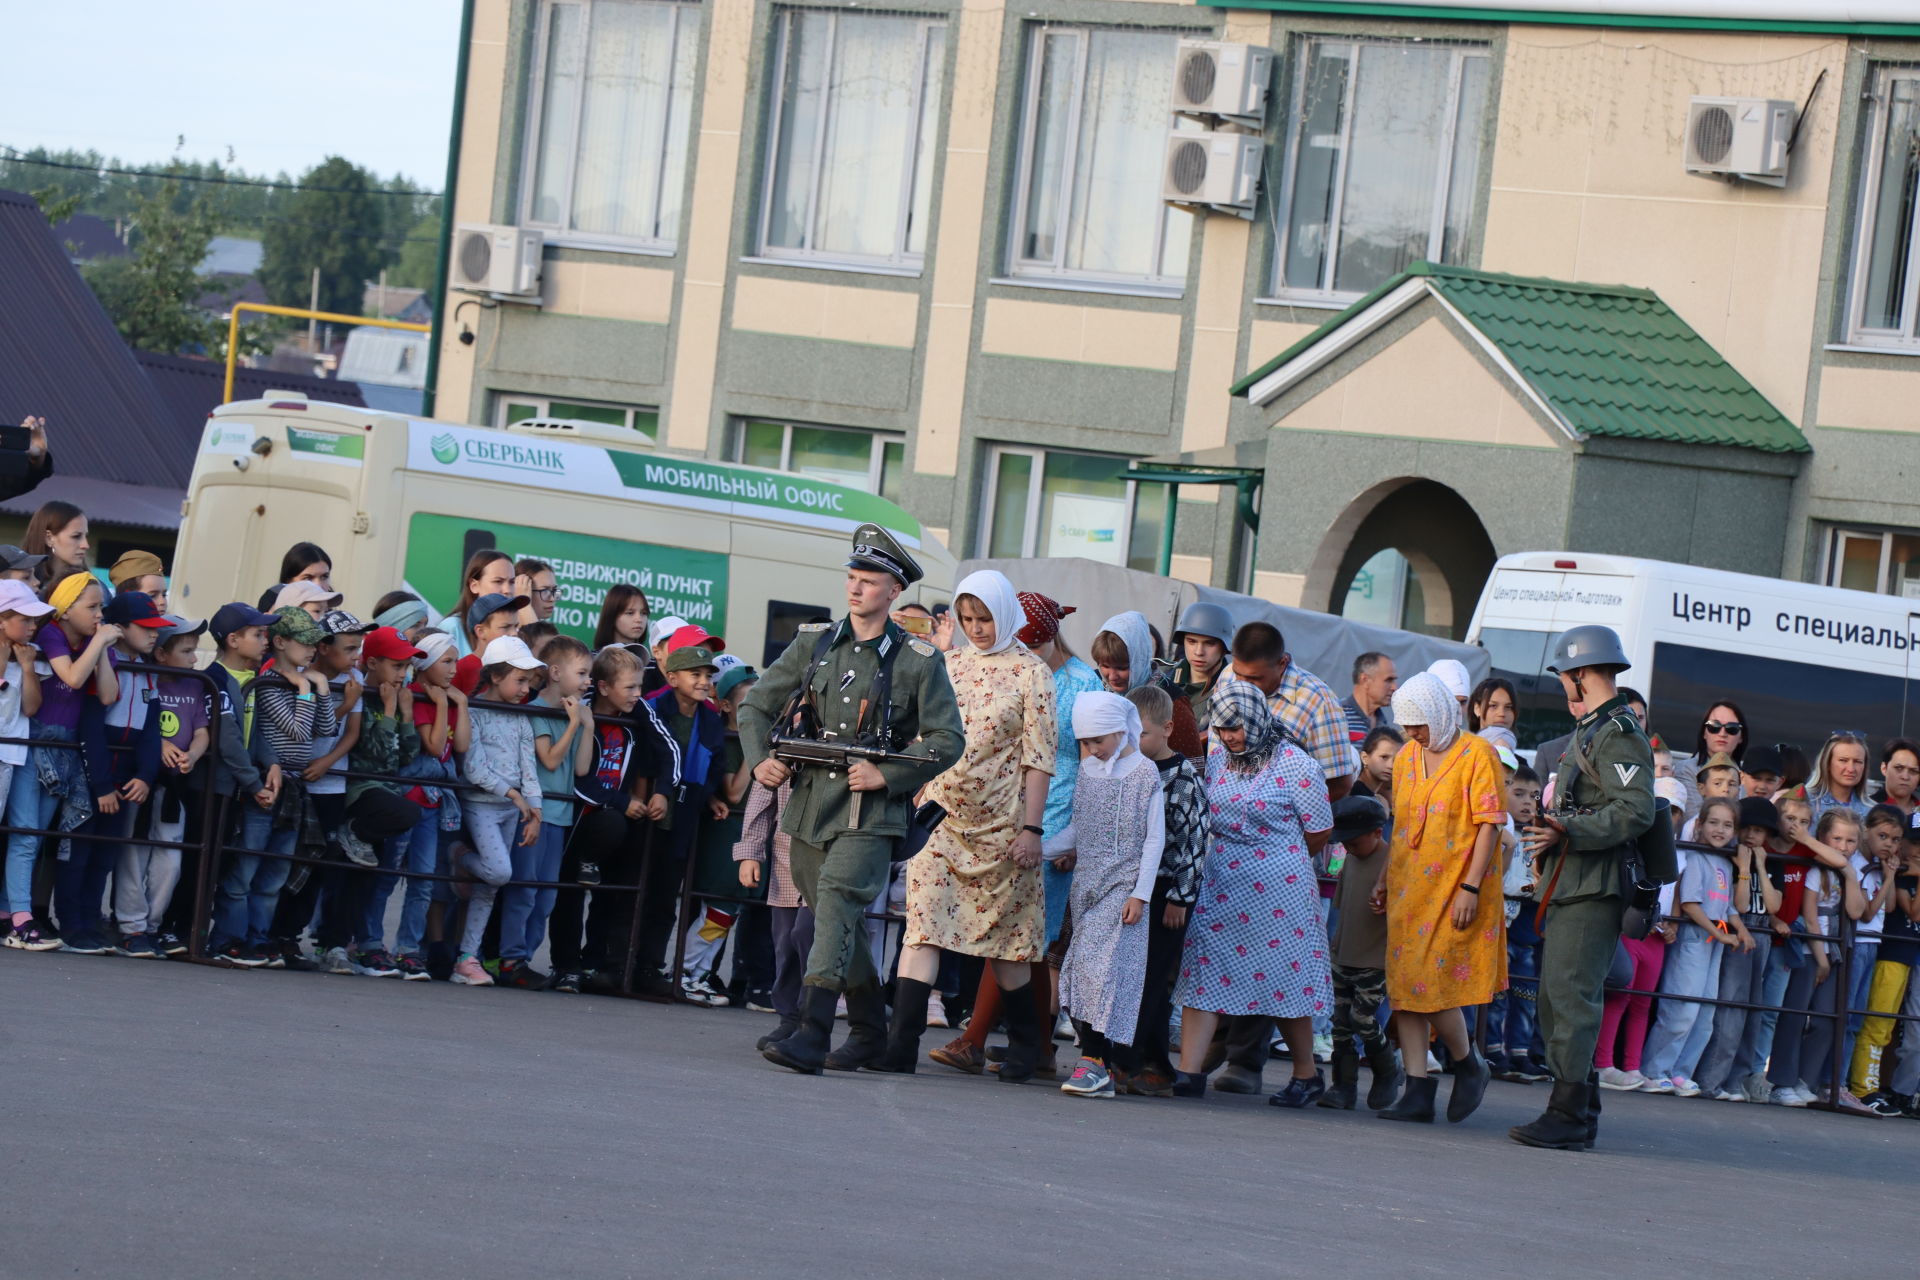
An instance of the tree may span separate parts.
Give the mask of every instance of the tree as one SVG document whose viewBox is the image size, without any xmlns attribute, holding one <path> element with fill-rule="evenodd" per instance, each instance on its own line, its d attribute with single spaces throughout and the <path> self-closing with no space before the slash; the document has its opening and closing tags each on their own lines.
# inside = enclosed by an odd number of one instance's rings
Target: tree
<svg viewBox="0 0 1920 1280">
<path fill-rule="evenodd" d="M 441 226 L 440 216 L 436 214 L 420 220 L 409 229 L 399 251 L 395 265 L 389 270 L 389 282 L 397 286 L 431 290 L 435 282 L 438 246 Z"/>
<path fill-rule="evenodd" d="M 387 211 L 380 207 L 391 199 L 374 194 L 380 184 L 367 172 L 336 155 L 301 176 L 298 190 L 280 206 L 264 231 L 261 281 L 271 299 L 282 305 L 302 307 L 309 305 L 313 269 L 320 272 L 319 310 L 359 315 L 364 284 L 393 260 L 386 236 Z"/>
<path fill-rule="evenodd" d="M 176 211 L 181 194 L 177 183 L 164 183 L 135 207 L 130 256 L 90 264 L 83 273 L 124 339 L 136 349 L 169 354 L 219 345 L 224 352 L 224 332 L 218 323 L 198 308 L 196 301 L 204 287 L 198 272 L 220 223 L 212 204 L 204 198 L 189 198 L 183 212 Z"/>
</svg>

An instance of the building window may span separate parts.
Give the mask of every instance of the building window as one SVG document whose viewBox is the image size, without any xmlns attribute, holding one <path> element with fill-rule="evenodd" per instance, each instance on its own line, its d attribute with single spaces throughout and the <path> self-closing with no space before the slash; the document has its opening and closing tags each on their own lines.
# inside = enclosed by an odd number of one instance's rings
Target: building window
<svg viewBox="0 0 1920 1280">
<path fill-rule="evenodd" d="M 905 439 L 902 435 L 765 420 L 750 420 L 740 424 L 736 446 L 737 461 L 747 465 L 790 472 L 875 494 L 897 504 L 903 500 Z"/>
<path fill-rule="evenodd" d="M 1826 585 L 1920 599 L 1920 535 L 1913 532 L 1848 529 L 1833 529 L 1829 536 L 1826 571 L 1823 579 Z"/>
<path fill-rule="evenodd" d="M 1416 260 L 1460 263 L 1468 242 L 1488 109 L 1489 60 L 1483 48 L 1405 42 L 1301 40 L 1293 73 L 1293 102 L 1282 196 L 1275 289 L 1283 297 L 1349 302 L 1390 279 Z"/>
<path fill-rule="evenodd" d="M 500 427 L 531 419 L 584 421 L 633 430 L 649 448 L 658 442 L 659 413 L 658 409 L 548 399 L 543 397 L 510 394 L 497 397 L 497 422 Z"/>
<path fill-rule="evenodd" d="M 695 73 L 697 5 L 647 0 L 546 0 L 541 8 L 529 126 L 523 221 L 566 240 L 671 249 L 676 239 L 681 211 Z"/>
<path fill-rule="evenodd" d="M 1920 346 L 1920 329 L 1916 291 L 1920 286 L 1920 272 L 1916 272 L 1916 254 L 1920 252 L 1920 225 L 1915 216 L 1920 184 L 1920 68 L 1884 68 L 1876 73 L 1867 111 L 1867 126 L 1863 131 L 1861 204 L 1859 212 L 1848 341 L 1857 345 Z"/>
<path fill-rule="evenodd" d="M 1016 275 L 1179 288 L 1185 284 L 1193 215 L 1160 199 L 1160 172 L 1168 129 L 1177 34 L 1152 31 L 1034 26 L 1029 39 L 1019 164 L 1011 223 L 1010 271 Z"/>
<path fill-rule="evenodd" d="M 981 555 L 992 558 L 1075 556 L 1149 572 L 1158 572 L 1161 534 L 1166 516 L 1166 486 L 1128 480 L 1129 458 L 996 446 L 990 450 L 986 475 L 986 518 L 980 532 Z"/>
<path fill-rule="evenodd" d="M 858 264 L 913 266 L 923 260 L 931 202 L 932 171 L 943 87 L 945 23 L 904 16 L 788 9 L 780 18 L 761 247 L 762 254 Z"/>
</svg>

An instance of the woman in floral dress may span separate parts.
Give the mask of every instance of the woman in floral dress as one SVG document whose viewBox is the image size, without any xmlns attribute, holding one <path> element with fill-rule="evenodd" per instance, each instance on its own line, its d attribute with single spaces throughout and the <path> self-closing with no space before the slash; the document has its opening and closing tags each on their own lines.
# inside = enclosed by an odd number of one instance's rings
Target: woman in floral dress
<svg viewBox="0 0 1920 1280">
<path fill-rule="evenodd" d="M 1228 676 L 1214 688 L 1210 708 L 1215 740 L 1207 756 L 1206 779 L 1212 836 L 1200 892 L 1190 917 L 1175 1000 L 1182 1008 L 1180 1061 L 1173 1092 L 1179 1097 L 1205 1094 L 1204 1059 L 1221 1015 L 1275 1018 L 1292 1052 L 1293 1080 L 1269 1101 L 1293 1109 L 1314 1104 L 1326 1088 L 1312 1053 L 1312 1017 L 1332 1008 L 1327 936 L 1318 908 L 1314 860 L 1334 824 L 1323 772 L 1312 756 L 1286 739 L 1264 696 L 1253 685 Z"/>
<path fill-rule="evenodd" d="M 1494 854 L 1506 816 L 1501 766 L 1490 742 L 1462 731 L 1458 702 L 1437 677 L 1421 672 L 1393 694 L 1393 715 L 1409 736 L 1393 764 L 1393 837 L 1377 898 L 1384 901 L 1387 921 L 1386 989 L 1409 1086 L 1400 1100 L 1377 1115 L 1390 1119 L 1432 1122 L 1437 1085 L 1426 1069 L 1430 1032 L 1438 1035 L 1455 1061 L 1455 1080 L 1447 1108 L 1449 1121 L 1462 1121 L 1478 1107 L 1492 1071 L 1470 1042 L 1463 1009 L 1488 1004 L 1507 984 L 1502 868 Z"/>
<path fill-rule="evenodd" d="M 999 1077 L 1015 1084 L 1033 1077 L 1044 1033 L 1032 986 L 1030 965 L 1041 958 L 1044 945 L 1043 891 L 1040 870 L 1044 809 L 1057 746 L 1054 680 L 1046 664 L 1016 639 L 1027 619 L 1011 583 L 997 571 L 970 574 L 958 584 L 952 610 L 970 644 L 947 654 L 948 673 L 961 711 L 968 745 L 960 761 L 928 786 L 922 798 L 942 805 L 948 814 L 920 854 L 908 863 L 907 922 L 899 964 L 900 984 L 883 1070 L 912 1071 L 926 1020 L 926 1001 L 943 950 L 988 960 L 1001 991 L 1001 1008 L 1009 1029 L 1009 1047 Z"/>
</svg>

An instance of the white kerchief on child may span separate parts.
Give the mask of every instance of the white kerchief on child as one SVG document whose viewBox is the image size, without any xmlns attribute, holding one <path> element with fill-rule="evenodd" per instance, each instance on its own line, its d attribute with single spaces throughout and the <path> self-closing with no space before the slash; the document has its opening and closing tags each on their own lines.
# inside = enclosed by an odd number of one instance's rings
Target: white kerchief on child
<svg viewBox="0 0 1920 1280">
<path fill-rule="evenodd" d="M 1107 691 L 1088 691 L 1077 695 L 1072 707 L 1072 726 L 1076 739 L 1094 739 L 1118 732 L 1125 734 L 1125 748 L 1138 750 L 1141 733 L 1141 722 L 1138 710 L 1129 699 Z"/>
</svg>

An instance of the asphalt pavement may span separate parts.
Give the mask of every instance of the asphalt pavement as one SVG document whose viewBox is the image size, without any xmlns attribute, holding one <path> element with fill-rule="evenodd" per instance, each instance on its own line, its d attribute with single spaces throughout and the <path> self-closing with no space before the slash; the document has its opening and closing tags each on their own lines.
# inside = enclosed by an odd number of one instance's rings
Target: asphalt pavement
<svg viewBox="0 0 1920 1280">
<path fill-rule="evenodd" d="M 258 1277 L 782 1277 L 1078 1277 L 1726 1277 L 1915 1274 L 1912 1222 L 1920 1124 L 1662 1097 L 1609 1095 L 1600 1150 L 1583 1155 L 1521 1149 L 1504 1134 L 1543 1106 L 1547 1088 L 1494 1083 L 1482 1110 L 1463 1126 L 1397 1126 L 1360 1113 L 1276 1111 L 1259 1098 L 1077 1100 L 1039 1083 L 1013 1087 L 927 1065 L 914 1077 L 792 1075 L 765 1062 L 751 1047 L 771 1017 L 595 997 L 0 951 L 0 1129 L 8 1156 L 0 1187 L 0 1276 Z"/>
</svg>

